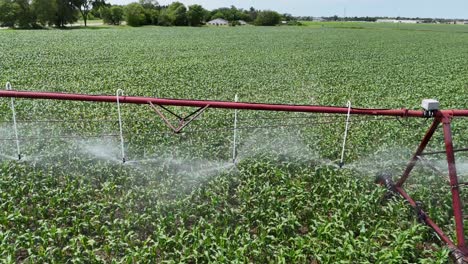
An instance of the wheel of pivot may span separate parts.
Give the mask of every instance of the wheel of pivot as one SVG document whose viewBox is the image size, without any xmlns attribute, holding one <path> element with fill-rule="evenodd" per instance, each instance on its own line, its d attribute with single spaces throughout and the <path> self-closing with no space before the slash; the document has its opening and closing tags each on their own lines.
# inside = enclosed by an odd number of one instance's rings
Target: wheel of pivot
<svg viewBox="0 0 468 264">
<path fill-rule="evenodd" d="M 386 195 L 385 196 L 386 199 L 389 199 L 397 195 L 395 184 L 392 179 L 392 174 L 388 172 L 380 172 L 382 173 L 378 173 L 376 176 L 375 182 L 382 185 L 386 187 L 387 191 Z"/>
</svg>

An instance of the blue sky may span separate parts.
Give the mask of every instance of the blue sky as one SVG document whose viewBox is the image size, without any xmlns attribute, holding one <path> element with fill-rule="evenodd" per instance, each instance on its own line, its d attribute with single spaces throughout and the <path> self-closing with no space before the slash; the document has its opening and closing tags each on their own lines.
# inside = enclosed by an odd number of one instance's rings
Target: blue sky
<svg viewBox="0 0 468 264">
<path fill-rule="evenodd" d="M 201 4 L 206 8 L 211 10 L 219 7 L 227 7 L 233 5 L 242 8 L 248 8 L 252 6 L 258 9 L 271 9 L 283 13 L 289 13 L 299 16 L 329 16 L 336 15 L 343 16 L 346 8 L 346 16 L 392 16 L 415 17 L 461 18 L 468 18 L 468 0 L 451 0 L 447 1 L 437 0 L 178 0 L 186 5 L 197 4 Z M 125 4 L 139 0 L 109 0 L 114 4 Z M 167 4 L 174 1 L 159 0 L 159 4 Z"/>
</svg>

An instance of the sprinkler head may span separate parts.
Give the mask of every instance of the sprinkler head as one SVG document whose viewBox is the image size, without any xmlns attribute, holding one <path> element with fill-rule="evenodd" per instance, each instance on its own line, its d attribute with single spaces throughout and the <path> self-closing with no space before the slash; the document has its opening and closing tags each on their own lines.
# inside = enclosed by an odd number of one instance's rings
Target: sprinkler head
<svg viewBox="0 0 468 264">
<path fill-rule="evenodd" d="M 342 169 L 345 164 L 344 162 L 340 162 L 339 164 L 339 168 Z"/>
<path fill-rule="evenodd" d="M 125 164 L 126 162 L 126 158 L 124 156 L 122 159 L 122 163 Z"/>
<path fill-rule="evenodd" d="M 18 154 L 18 160 L 21 160 L 22 159 L 22 155 L 20 154 Z"/>
</svg>

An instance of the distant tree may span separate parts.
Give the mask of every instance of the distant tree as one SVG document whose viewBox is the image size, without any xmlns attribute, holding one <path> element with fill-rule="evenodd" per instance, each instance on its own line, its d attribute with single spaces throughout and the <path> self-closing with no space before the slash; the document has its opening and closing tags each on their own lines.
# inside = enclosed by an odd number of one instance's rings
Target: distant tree
<svg viewBox="0 0 468 264">
<path fill-rule="evenodd" d="M 237 20 L 233 20 L 235 21 L 231 21 L 228 23 L 230 24 L 228 25 L 233 27 L 241 25 L 241 23 Z"/>
<path fill-rule="evenodd" d="M 294 20 L 294 18 L 291 14 L 285 13 L 282 15 L 282 19 L 285 21 L 290 21 Z"/>
<path fill-rule="evenodd" d="M 274 11 L 272 11 L 266 10 L 268 11 L 263 11 L 259 12 L 255 21 L 254 22 L 255 25 L 262 26 L 274 26 L 279 24 L 281 20 L 281 18 L 280 14 Z"/>
<path fill-rule="evenodd" d="M 14 1 L 19 7 L 18 11 L 19 11 L 16 16 L 16 24 L 21 28 L 31 28 L 35 23 L 35 18 L 33 12 L 32 12 L 30 4 L 28 0 L 14 0 Z"/>
<path fill-rule="evenodd" d="M 124 18 L 124 11 L 123 7 L 119 6 L 112 6 L 110 9 L 112 17 L 113 24 L 116 25 L 120 25 Z"/>
<path fill-rule="evenodd" d="M 105 0 L 94 0 L 92 4 L 93 8 L 97 8 L 106 6 L 109 7 L 112 5 L 110 4 L 105 2 Z"/>
<path fill-rule="evenodd" d="M 71 0 L 74 6 L 78 9 L 81 14 L 82 18 L 83 18 L 85 27 L 87 26 L 87 22 L 89 14 L 90 13 L 92 8 L 95 1 L 96 0 Z"/>
<path fill-rule="evenodd" d="M 248 17 L 247 21 L 255 21 L 257 17 L 258 13 L 257 9 L 256 11 L 255 8 L 251 7 L 247 13 L 247 14 L 249 18 Z"/>
<path fill-rule="evenodd" d="M 171 24 L 175 26 L 186 26 L 187 24 L 187 10 L 184 4 L 183 4 L 179 2 L 173 2 L 168 8 L 168 15 L 171 21 Z"/>
<path fill-rule="evenodd" d="M 159 10 L 152 8 L 145 8 L 145 19 L 143 24 L 148 25 L 156 25 L 158 24 Z"/>
<path fill-rule="evenodd" d="M 249 18 L 251 17 L 244 11 L 243 11 L 239 13 L 239 20 L 242 20 L 250 22 L 253 21 Z"/>
<path fill-rule="evenodd" d="M 54 0 L 33 0 L 31 6 L 32 6 L 32 10 L 35 15 L 37 22 L 43 26 L 49 25 L 50 26 L 54 24 L 56 19 L 57 9 L 57 2 Z"/>
<path fill-rule="evenodd" d="M 145 9 L 158 9 L 160 5 L 159 5 L 158 1 L 154 0 L 139 0 L 139 4 Z"/>
<path fill-rule="evenodd" d="M 56 0 L 57 10 L 57 11 L 54 24 L 58 27 L 65 27 L 65 25 L 70 24 L 77 21 L 78 19 L 78 12 L 76 8 L 73 4 L 73 3 L 68 0 Z"/>
<path fill-rule="evenodd" d="M 171 19 L 168 13 L 169 12 L 167 8 L 160 10 L 160 12 L 158 18 L 157 25 L 162 26 L 171 26 L 172 24 Z"/>
<path fill-rule="evenodd" d="M 180 6 L 173 12 L 171 17 L 172 17 L 173 24 L 176 26 L 186 26 L 187 24 L 187 10 L 185 6 Z"/>
<path fill-rule="evenodd" d="M 214 13 L 213 12 L 210 19 L 219 19 L 217 18 L 227 19 L 224 13 L 220 11 L 218 11 Z"/>
<path fill-rule="evenodd" d="M 20 7 L 18 4 L 11 0 L 0 0 L 0 25 L 3 26 L 14 27 L 16 21 L 19 13 L 20 13 Z"/>
<path fill-rule="evenodd" d="M 113 23 L 112 17 L 110 9 L 112 8 L 106 6 L 104 7 L 99 8 L 99 16 L 103 21 L 103 23 L 112 25 Z M 93 15 L 96 16 L 96 15 L 97 14 Z"/>
<path fill-rule="evenodd" d="M 101 14 L 101 19 L 102 17 L 104 23 L 112 25 L 120 25 L 124 17 L 124 11 L 123 7 L 119 6 L 113 6 L 111 7 L 102 7 L 100 8 Z"/>
<path fill-rule="evenodd" d="M 204 21 L 204 19 L 206 15 L 206 10 L 200 5 L 190 5 L 187 14 L 188 25 L 191 26 L 201 26 Z"/>
<path fill-rule="evenodd" d="M 229 15 L 229 20 L 232 21 L 236 21 L 240 19 L 240 13 L 238 9 L 233 5 L 231 5 L 231 6 L 227 11 Z"/>
<path fill-rule="evenodd" d="M 140 26 L 144 24 L 146 18 L 145 15 L 145 9 L 138 3 L 130 3 L 132 4 L 128 4 L 125 8 L 125 18 L 127 22 L 128 25 L 134 27 Z"/>
<path fill-rule="evenodd" d="M 212 16 L 211 19 L 216 19 L 221 18 L 226 20 L 231 21 L 235 20 L 235 15 L 232 11 L 232 8 L 228 8 L 224 7 L 223 8 L 219 8 L 211 11 Z"/>
<path fill-rule="evenodd" d="M 92 8 L 90 12 L 90 15 L 96 18 L 101 18 L 102 20 L 101 13 L 101 8 L 108 7 L 108 8 L 112 7 L 112 5 L 105 2 L 105 0 L 95 0 L 94 2 L 93 0 Z"/>
<path fill-rule="evenodd" d="M 227 8 L 225 7 L 216 9 L 212 11 L 211 12 L 211 19 L 221 18 L 227 20 L 231 22 L 240 20 L 251 21 L 250 17 L 247 11 L 241 10 L 243 9 L 238 9 L 234 6 L 229 7 L 231 8 Z"/>
<path fill-rule="evenodd" d="M 210 21 L 211 19 L 211 12 L 209 10 L 205 9 L 204 8 L 203 21 L 207 22 L 205 21 Z"/>
</svg>

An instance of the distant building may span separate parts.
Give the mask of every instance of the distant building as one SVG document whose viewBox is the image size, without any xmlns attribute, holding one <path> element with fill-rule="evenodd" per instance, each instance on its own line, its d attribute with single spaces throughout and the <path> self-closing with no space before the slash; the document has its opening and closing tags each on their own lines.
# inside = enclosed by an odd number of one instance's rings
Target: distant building
<svg viewBox="0 0 468 264">
<path fill-rule="evenodd" d="M 419 20 L 418 20 L 398 20 L 399 23 L 412 24 L 418 24 L 423 22 Z"/>
<path fill-rule="evenodd" d="M 405 20 L 389 19 L 377 19 L 376 22 L 379 23 L 397 23 L 412 24 L 416 24 L 423 23 L 419 20 Z"/>
<path fill-rule="evenodd" d="M 377 19 L 376 22 L 379 23 L 396 23 L 396 20 L 392 19 Z"/>
<path fill-rule="evenodd" d="M 229 25 L 229 21 L 226 20 L 221 18 L 217 18 L 219 19 L 210 20 L 212 21 L 207 22 L 208 25 L 219 26 L 225 26 Z"/>
<path fill-rule="evenodd" d="M 238 20 L 240 26 L 241 25 L 242 26 L 247 25 L 247 22 L 243 20 Z"/>
<path fill-rule="evenodd" d="M 322 22 L 326 21 L 324 18 L 320 17 L 313 17 L 312 21 L 317 22 Z"/>
</svg>

